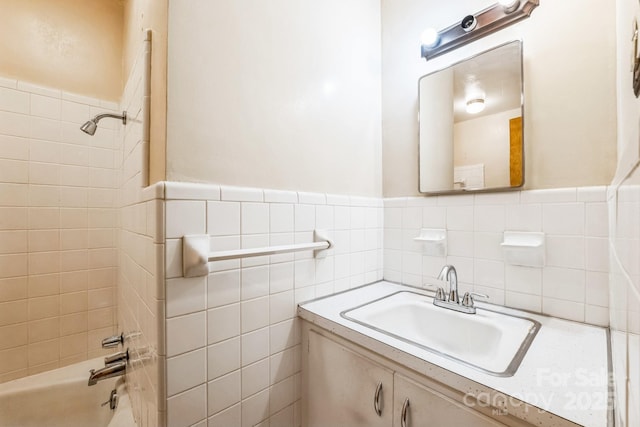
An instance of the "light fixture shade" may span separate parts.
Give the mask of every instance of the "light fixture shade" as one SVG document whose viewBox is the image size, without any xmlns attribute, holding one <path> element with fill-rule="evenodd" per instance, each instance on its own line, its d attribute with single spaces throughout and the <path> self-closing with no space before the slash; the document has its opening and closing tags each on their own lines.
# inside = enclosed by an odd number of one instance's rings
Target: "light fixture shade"
<svg viewBox="0 0 640 427">
<path fill-rule="evenodd" d="M 428 28 L 423 31 L 421 38 L 421 44 L 428 47 L 433 48 L 439 44 L 440 38 L 438 32 L 433 28 Z"/>
<path fill-rule="evenodd" d="M 513 12 L 518 8 L 520 4 L 520 0 L 498 0 L 499 3 L 503 6 L 505 13 L 509 13 Z"/>
<path fill-rule="evenodd" d="M 485 100 L 482 98 L 476 98 L 468 101 L 467 101 L 466 105 L 466 109 L 467 113 L 472 114 L 477 114 L 481 112 L 485 109 Z"/>
</svg>

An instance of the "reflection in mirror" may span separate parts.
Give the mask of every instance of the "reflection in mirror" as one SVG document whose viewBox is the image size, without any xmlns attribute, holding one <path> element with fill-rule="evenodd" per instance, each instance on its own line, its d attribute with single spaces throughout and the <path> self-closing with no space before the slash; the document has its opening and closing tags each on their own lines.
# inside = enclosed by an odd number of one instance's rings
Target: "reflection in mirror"
<svg viewBox="0 0 640 427">
<path fill-rule="evenodd" d="M 459 192 L 515 189 L 524 185 L 522 49 L 521 41 L 513 41 L 485 52 L 444 69 L 424 76 L 419 81 L 419 153 L 419 190 L 423 193 L 435 194 Z"/>
</svg>

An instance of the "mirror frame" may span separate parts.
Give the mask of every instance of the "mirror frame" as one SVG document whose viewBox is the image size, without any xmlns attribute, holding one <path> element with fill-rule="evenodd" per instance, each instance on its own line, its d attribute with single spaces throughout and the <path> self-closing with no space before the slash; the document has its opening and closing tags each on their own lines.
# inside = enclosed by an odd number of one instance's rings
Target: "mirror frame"
<svg viewBox="0 0 640 427">
<path fill-rule="evenodd" d="M 525 107 L 524 84 L 525 80 L 524 75 L 524 64 L 523 43 L 522 39 L 513 39 L 490 48 L 483 51 L 462 59 L 424 75 L 418 79 L 418 178 L 418 190 L 419 194 L 427 196 L 448 195 L 499 192 L 516 191 L 520 190 L 524 187 L 526 179 L 525 156 L 525 131 Z M 479 189 L 458 189 L 438 191 L 422 191 L 420 187 L 421 178 L 421 154 L 420 149 L 421 145 L 420 140 L 420 127 L 419 123 L 420 117 L 420 80 L 426 77 L 453 67 L 469 60 L 472 60 L 484 54 L 495 50 L 515 42 L 519 43 L 520 53 L 520 60 L 521 89 L 520 96 L 521 100 L 522 136 L 521 147 L 522 145 L 522 180 L 519 186 L 496 187 Z"/>
</svg>

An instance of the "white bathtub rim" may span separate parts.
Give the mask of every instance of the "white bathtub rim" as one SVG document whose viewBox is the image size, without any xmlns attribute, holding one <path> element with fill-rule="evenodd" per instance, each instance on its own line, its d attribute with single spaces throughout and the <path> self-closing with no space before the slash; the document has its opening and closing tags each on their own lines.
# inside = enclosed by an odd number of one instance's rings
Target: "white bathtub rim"
<svg viewBox="0 0 640 427">
<path fill-rule="evenodd" d="M 102 357 L 80 362 L 60 368 L 17 379 L 0 384 L 0 398 L 12 394 L 28 393 L 32 391 L 36 391 L 56 385 L 62 385 L 74 383 L 79 383 L 89 388 L 88 384 L 89 373 L 90 369 L 97 369 L 104 365 L 104 361 Z M 136 425 L 133 415 L 131 402 L 127 392 L 127 389 L 124 377 L 115 379 L 114 386 L 118 394 L 118 405 L 107 427 L 135 427 Z M 108 395 L 106 395 L 104 400 L 108 399 Z"/>
<path fill-rule="evenodd" d="M 50 386 L 56 384 L 65 384 L 78 381 L 84 378 L 88 381 L 91 369 L 98 369 L 105 364 L 102 357 L 101 357 L 80 362 L 60 368 L 20 378 L 0 384 L 0 395 L 23 392 Z"/>
</svg>

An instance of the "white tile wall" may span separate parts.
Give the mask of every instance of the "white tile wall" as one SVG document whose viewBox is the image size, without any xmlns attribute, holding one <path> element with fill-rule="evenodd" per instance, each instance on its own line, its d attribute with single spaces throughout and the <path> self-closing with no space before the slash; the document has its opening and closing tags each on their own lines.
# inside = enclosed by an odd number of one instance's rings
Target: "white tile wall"
<svg viewBox="0 0 640 427">
<path fill-rule="evenodd" d="M 611 216 L 611 234 L 609 240 L 611 251 L 611 258 L 610 286 L 608 298 L 610 304 L 608 313 L 593 310 L 588 315 L 598 318 L 609 316 L 611 321 L 613 374 L 616 397 L 616 421 L 622 425 L 637 425 L 640 420 L 639 406 L 640 372 L 637 368 L 640 357 L 640 266 L 640 171 L 636 169 L 616 187 L 611 189 L 608 203 Z M 597 285 L 601 272 L 588 277 L 587 299 L 599 299 L 605 297 L 603 290 Z"/>
<path fill-rule="evenodd" d="M 118 317 L 119 331 L 139 334 L 126 344 L 131 353 L 131 363 L 126 376 L 135 420 L 139 427 L 162 426 L 166 424 L 167 405 L 188 408 L 185 413 L 173 412 L 174 416 L 189 419 L 198 408 L 204 412 L 205 402 L 196 400 L 206 389 L 192 387 L 203 382 L 206 377 L 206 352 L 182 350 L 190 347 L 189 334 L 183 334 L 184 341 L 165 342 L 165 321 L 173 327 L 189 327 L 199 320 L 204 321 L 204 316 L 189 316 L 204 308 L 205 300 L 200 295 L 204 289 L 204 281 L 177 279 L 165 284 L 165 233 L 180 233 L 181 223 L 165 224 L 165 209 L 175 214 L 185 211 L 180 200 L 175 200 L 174 194 L 167 192 L 166 197 L 173 200 L 165 203 L 165 186 L 161 182 L 144 189 L 147 181 L 145 115 L 145 57 L 148 53 L 148 42 L 140 43 L 138 53 L 125 87 L 119 111 L 127 110 L 128 122 L 124 134 L 120 136 L 117 156 L 100 160 L 104 153 L 96 151 L 94 161 L 113 162 L 119 170 L 117 202 L 119 207 L 118 262 Z M 169 351 L 180 355 L 171 361 L 172 368 L 190 366 L 189 370 L 181 377 L 166 378 L 166 359 Z M 109 218 L 96 211 L 88 220 L 97 226 Z M 111 182 L 112 176 L 95 175 L 90 178 L 100 183 Z M 190 186 L 188 190 L 200 195 L 201 186 Z M 168 403 L 166 395 L 169 391 L 177 397 Z M 176 266 L 181 260 L 171 260 L 167 265 Z M 170 296 L 172 304 L 165 304 L 165 296 Z M 67 115 L 80 113 L 67 108 Z M 202 335 L 192 338 L 204 340 Z M 183 319 L 173 323 L 170 319 Z M 204 225 L 204 217 L 199 221 Z"/>
<path fill-rule="evenodd" d="M 319 194 L 212 186 L 197 193 L 186 184 L 166 183 L 167 192 L 176 200 L 167 200 L 166 280 L 167 292 L 167 417 L 169 426 L 188 426 L 202 419 L 175 415 L 186 413 L 193 415 L 206 401 L 207 415 L 197 412 L 203 419 L 208 418 L 209 425 L 253 425 L 263 422 L 295 424 L 294 414 L 299 414 L 300 344 L 296 314 L 296 303 L 382 279 L 383 200 Z M 181 232 L 209 233 L 211 250 L 275 245 L 313 240 L 313 229 L 325 229 L 334 239 L 336 246 L 320 258 L 313 258 L 312 252 L 209 263 L 212 271 L 206 278 L 181 279 Z M 199 372 L 185 376 L 186 360 L 201 360 L 200 351 L 206 351 L 206 381 Z M 184 394 L 205 386 L 204 392 L 193 393 L 194 402 L 184 398 Z M 220 194 L 220 197 L 200 198 L 203 194 Z"/>
<path fill-rule="evenodd" d="M 14 360 L 0 367 L 0 382 L 59 367 L 103 354 L 100 344 L 101 338 L 113 333 L 115 322 L 116 257 L 114 236 L 117 220 L 115 215 L 116 165 L 113 161 L 117 152 L 118 126 L 99 130 L 95 137 L 89 137 L 79 130 L 80 125 L 90 118 L 94 111 L 109 112 L 117 109 L 101 100 L 76 96 L 56 90 L 3 78 L 0 93 L 0 254 L 0 318 L 1 338 L 0 360 Z M 95 162 L 96 158 L 112 160 L 108 162 Z"/>
<path fill-rule="evenodd" d="M 207 387 L 203 384 L 168 399 L 168 412 L 167 425 L 172 426 L 180 426 L 178 425 L 190 426 L 205 418 L 207 413 Z"/>
<path fill-rule="evenodd" d="M 443 265 L 452 264 L 457 268 L 461 291 L 473 290 L 488 294 L 491 302 L 583 322 L 606 326 L 609 319 L 604 315 L 609 304 L 607 296 L 609 263 L 607 239 L 608 233 L 608 214 L 606 206 L 606 187 L 590 187 L 544 190 L 520 191 L 505 193 L 432 197 L 428 198 L 394 198 L 384 200 L 384 279 L 420 286 L 433 283 Z M 529 231 L 544 232 L 546 239 L 546 264 L 542 269 L 505 264 L 500 245 L 504 231 Z M 446 228 L 448 232 L 448 255 L 444 257 L 423 256 L 422 247 L 411 240 L 418 235 L 420 228 Z"/>
</svg>

